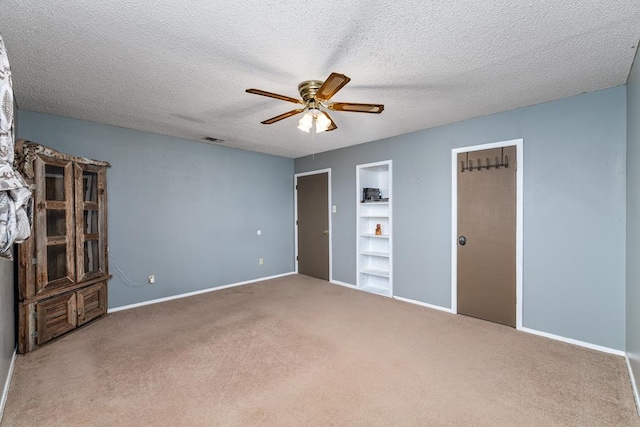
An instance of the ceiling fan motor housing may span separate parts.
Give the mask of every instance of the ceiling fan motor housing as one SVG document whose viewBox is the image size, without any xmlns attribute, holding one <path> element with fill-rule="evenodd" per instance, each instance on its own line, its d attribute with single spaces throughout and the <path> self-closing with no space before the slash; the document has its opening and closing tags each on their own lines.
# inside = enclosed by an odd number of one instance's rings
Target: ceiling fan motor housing
<svg viewBox="0 0 640 427">
<path fill-rule="evenodd" d="M 310 80 L 301 82 L 298 86 L 298 89 L 301 96 L 305 103 L 305 104 L 309 102 L 315 101 L 315 96 L 318 90 L 324 82 L 319 80 Z"/>
</svg>

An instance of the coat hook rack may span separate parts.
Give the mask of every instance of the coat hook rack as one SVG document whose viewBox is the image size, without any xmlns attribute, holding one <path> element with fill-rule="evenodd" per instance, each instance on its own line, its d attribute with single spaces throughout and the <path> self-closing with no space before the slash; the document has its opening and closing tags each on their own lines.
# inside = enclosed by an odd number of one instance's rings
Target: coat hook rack
<svg viewBox="0 0 640 427">
<path fill-rule="evenodd" d="M 484 170 L 489 170 L 492 168 L 499 169 L 502 167 L 509 168 L 509 156 L 504 154 L 504 148 L 501 148 L 501 157 L 495 156 L 495 162 L 493 165 L 489 157 L 486 157 L 486 163 L 484 166 Z M 482 160 L 478 157 L 476 166 L 474 168 L 474 161 L 469 159 L 469 153 L 466 153 L 466 161 L 461 159 L 461 172 L 472 171 L 475 169 L 481 171 L 483 168 Z"/>
</svg>

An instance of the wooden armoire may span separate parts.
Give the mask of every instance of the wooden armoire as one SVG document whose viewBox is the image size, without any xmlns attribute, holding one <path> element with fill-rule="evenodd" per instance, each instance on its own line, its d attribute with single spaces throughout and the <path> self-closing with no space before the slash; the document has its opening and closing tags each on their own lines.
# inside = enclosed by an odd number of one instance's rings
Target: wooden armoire
<svg viewBox="0 0 640 427">
<path fill-rule="evenodd" d="M 31 237 L 18 246 L 18 284 L 19 292 L 18 315 L 18 351 L 25 354 L 41 345 L 105 315 L 107 308 L 107 282 L 110 277 L 108 267 L 106 169 L 111 165 L 107 162 L 94 160 L 61 153 L 39 144 L 20 139 L 16 144 L 16 165 L 31 187 L 34 199 L 34 217 Z"/>
</svg>

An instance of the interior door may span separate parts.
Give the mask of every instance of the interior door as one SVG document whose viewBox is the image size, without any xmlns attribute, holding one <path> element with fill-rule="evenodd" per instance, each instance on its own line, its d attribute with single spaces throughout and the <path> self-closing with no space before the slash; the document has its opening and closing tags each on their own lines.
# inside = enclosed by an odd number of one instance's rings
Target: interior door
<svg viewBox="0 0 640 427">
<path fill-rule="evenodd" d="M 516 324 L 516 146 L 458 154 L 458 202 L 457 225 L 458 229 L 457 256 L 457 289 L 458 313 L 514 327 Z"/>
<path fill-rule="evenodd" d="M 328 173 L 323 173 L 298 177 L 296 186 L 297 198 L 298 254 L 298 273 L 329 281 L 329 240 L 328 191 Z"/>
</svg>

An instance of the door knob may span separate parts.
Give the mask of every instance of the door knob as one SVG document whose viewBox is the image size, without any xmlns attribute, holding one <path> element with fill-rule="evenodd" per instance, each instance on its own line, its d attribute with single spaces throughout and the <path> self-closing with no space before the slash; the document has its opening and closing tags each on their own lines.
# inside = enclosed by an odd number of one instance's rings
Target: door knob
<svg viewBox="0 0 640 427">
<path fill-rule="evenodd" d="M 324 235 L 328 235 L 329 234 L 329 230 L 324 230 L 323 233 Z"/>
<path fill-rule="evenodd" d="M 464 246 L 466 243 L 466 237 L 464 236 L 460 236 L 458 241 L 461 246 Z"/>
</svg>

